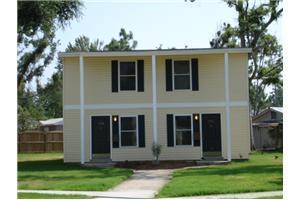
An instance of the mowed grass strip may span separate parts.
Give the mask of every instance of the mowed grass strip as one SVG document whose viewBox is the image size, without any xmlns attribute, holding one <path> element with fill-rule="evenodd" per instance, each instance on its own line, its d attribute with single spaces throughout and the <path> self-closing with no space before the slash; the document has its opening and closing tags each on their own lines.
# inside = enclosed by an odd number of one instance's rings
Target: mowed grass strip
<svg viewBox="0 0 300 200">
<path fill-rule="evenodd" d="M 17 159 L 21 160 L 18 163 L 18 189 L 39 190 L 70 190 L 74 191 L 78 190 L 85 191 L 104 191 L 111 188 L 125 180 L 133 174 L 132 170 L 116 168 L 97 168 L 83 167 L 78 164 L 63 163 L 62 154 L 41 153 L 43 154 L 35 154 L 19 155 Z"/>
<path fill-rule="evenodd" d="M 91 197 L 84 195 L 69 195 L 53 194 L 48 194 L 32 193 L 18 193 L 18 199 L 87 199 L 91 198 Z"/>
<path fill-rule="evenodd" d="M 159 193 L 156 197 L 167 197 L 190 196 L 232 193 L 237 193 L 254 192 L 283 190 L 283 174 L 282 153 L 257 153 L 251 153 L 249 161 L 234 161 L 228 165 L 210 166 L 206 168 L 194 168 L 178 170 L 174 172 L 171 180 Z"/>
</svg>

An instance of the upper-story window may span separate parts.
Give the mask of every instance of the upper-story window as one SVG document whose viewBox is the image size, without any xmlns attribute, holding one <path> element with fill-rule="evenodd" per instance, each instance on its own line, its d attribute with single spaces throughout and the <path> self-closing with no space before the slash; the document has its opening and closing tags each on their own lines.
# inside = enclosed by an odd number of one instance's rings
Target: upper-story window
<svg viewBox="0 0 300 200">
<path fill-rule="evenodd" d="M 173 79 L 174 83 L 174 90 L 180 90 L 191 89 L 191 68 L 190 61 L 188 60 L 183 60 L 177 61 L 175 60 L 173 64 L 173 69 L 174 75 Z"/>
<path fill-rule="evenodd" d="M 119 69 L 120 67 L 119 74 L 119 79 L 120 87 L 119 85 L 120 91 L 125 91 L 136 90 L 137 86 L 137 71 L 136 62 L 132 61 L 129 62 L 119 62 Z"/>
<path fill-rule="evenodd" d="M 177 90 L 199 91 L 198 68 L 198 59 L 196 58 L 191 58 L 193 59 L 178 60 L 166 59 L 165 62 L 165 72 L 166 78 L 165 76 L 166 84 L 166 90 L 167 92 Z"/>
</svg>

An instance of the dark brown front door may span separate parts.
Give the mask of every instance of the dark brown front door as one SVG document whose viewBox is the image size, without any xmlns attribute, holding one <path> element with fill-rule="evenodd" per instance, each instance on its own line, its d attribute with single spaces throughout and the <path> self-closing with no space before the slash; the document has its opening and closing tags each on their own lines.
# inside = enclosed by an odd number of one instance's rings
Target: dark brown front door
<svg viewBox="0 0 300 200">
<path fill-rule="evenodd" d="M 204 156 L 206 155 L 210 155 L 217 156 L 221 155 L 221 127 L 220 114 L 203 114 L 202 117 L 202 134 L 203 152 Z"/>
<path fill-rule="evenodd" d="M 92 119 L 92 154 L 99 154 L 110 153 L 110 117 L 108 116 L 93 116 Z"/>
</svg>

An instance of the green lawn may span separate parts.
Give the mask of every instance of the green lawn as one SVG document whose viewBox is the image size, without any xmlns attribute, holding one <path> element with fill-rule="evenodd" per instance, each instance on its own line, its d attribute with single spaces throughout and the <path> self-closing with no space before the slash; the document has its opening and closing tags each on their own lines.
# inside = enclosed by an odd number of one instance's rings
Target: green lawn
<svg viewBox="0 0 300 200">
<path fill-rule="evenodd" d="M 86 199 L 90 198 L 89 196 L 81 195 L 67 195 L 51 194 L 47 194 L 31 193 L 18 193 L 18 199 Z"/>
<path fill-rule="evenodd" d="M 120 183 L 132 175 L 132 170 L 116 168 L 91 168 L 83 167 L 78 164 L 64 164 L 62 158 L 62 153 L 35 153 L 33 154 L 18 154 L 18 189 L 39 190 L 62 190 L 103 191 L 108 189 Z"/>
<path fill-rule="evenodd" d="M 283 174 L 282 153 L 264 153 L 262 154 L 257 152 L 251 154 L 249 161 L 234 161 L 228 165 L 210 166 L 206 168 L 194 168 L 177 170 L 173 174 L 172 180 L 159 192 L 158 197 L 194 196 L 199 195 L 219 194 L 226 193 L 236 193 L 251 192 L 268 191 L 283 190 Z M 278 156 L 277 160 L 274 156 Z"/>
</svg>

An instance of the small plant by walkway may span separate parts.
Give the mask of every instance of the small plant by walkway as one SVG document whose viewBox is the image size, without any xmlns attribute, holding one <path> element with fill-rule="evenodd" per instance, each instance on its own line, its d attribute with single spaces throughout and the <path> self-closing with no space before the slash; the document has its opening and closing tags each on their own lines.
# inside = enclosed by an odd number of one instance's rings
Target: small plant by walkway
<svg viewBox="0 0 300 200">
<path fill-rule="evenodd" d="M 264 191 L 274 191 L 283 189 L 283 174 L 282 153 L 272 152 L 274 153 L 263 153 L 255 152 L 250 155 L 250 159 L 247 161 L 234 161 L 228 165 L 216 166 L 210 166 L 206 168 L 193 168 L 177 170 L 173 173 L 173 177 L 169 183 L 159 192 L 158 197 L 168 197 L 191 196 L 216 194 L 237 193 L 255 192 Z"/>
<path fill-rule="evenodd" d="M 18 155 L 18 189 L 37 190 L 70 190 L 77 191 L 75 190 L 86 191 L 105 191 L 117 185 L 129 177 L 133 174 L 132 170 L 116 168 L 91 168 L 83 167 L 78 164 L 69 164 L 63 163 L 62 154 L 54 153 L 43 153 L 39 154 L 24 154 Z"/>
<path fill-rule="evenodd" d="M 86 199 L 91 198 L 91 197 L 84 195 L 69 195 L 53 194 L 48 194 L 32 193 L 18 193 L 18 199 Z"/>
</svg>

